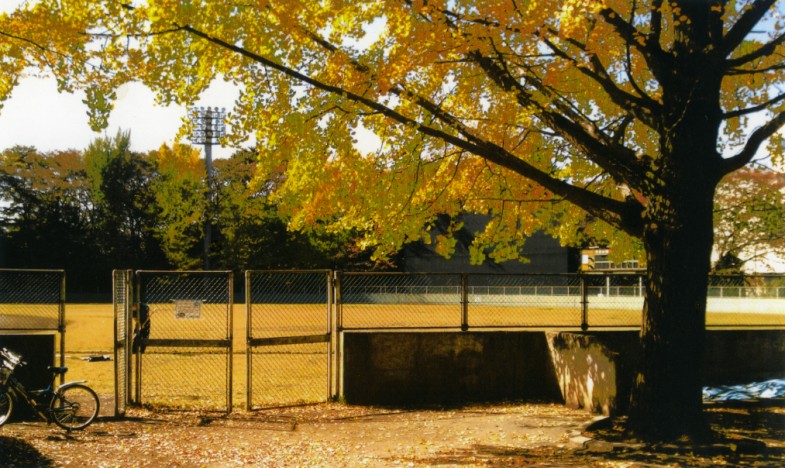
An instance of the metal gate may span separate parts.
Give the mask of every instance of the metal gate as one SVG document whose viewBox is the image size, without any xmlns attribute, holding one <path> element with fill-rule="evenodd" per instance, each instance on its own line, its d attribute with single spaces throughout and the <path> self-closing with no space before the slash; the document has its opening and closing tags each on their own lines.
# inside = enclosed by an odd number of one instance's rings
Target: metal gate
<svg viewBox="0 0 785 468">
<path fill-rule="evenodd" d="M 137 335 L 132 339 L 131 352 L 135 357 L 136 402 L 168 407 L 232 411 L 232 338 L 233 278 L 231 272 L 202 271 L 137 271 L 136 276 L 136 301 L 131 314 L 135 320 L 134 329 Z"/>
<path fill-rule="evenodd" d="M 305 271 L 247 271 L 245 277 L 247 325 L 247 391 L 246 406 L 248 410 L 263 407 L 322 402 L 334 395 L 333 368 L 332 318 L 333 276 L 330 270 Z"/>
<path fill-rule="evenodd" d="M 113 270 L 114 338 L 115 392 L 115 415 L 124 416 L 127 405 L 131 400 L 131 362 L 130 358 L 131 344 L 131 306 L 133 294 L 133 274 L 131 270 Z"/>
</svg>

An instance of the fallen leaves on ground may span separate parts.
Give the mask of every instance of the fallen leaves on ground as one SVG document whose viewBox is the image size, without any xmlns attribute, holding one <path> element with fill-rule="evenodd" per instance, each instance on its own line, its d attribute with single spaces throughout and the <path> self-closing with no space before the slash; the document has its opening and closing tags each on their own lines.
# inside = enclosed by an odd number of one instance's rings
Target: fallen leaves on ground
<svg viewBox="0 0 785 468">
<path fill-rule="evenodd" d="M 471 466 L 522 466 L 534 464 L 557 464 L 561 466 L 652 466 L 785 465 L 785 455 L 781 446 L 785 430 L 785 415 L 779 406 L 753 408 L 712 406 L 707 412 L 714 425 L 731 435 L 747 434 L 765 442 L 770 449 L 765 453 L 751 454 L 694 453 L 674 451 L 641 450 L 638 446 L 609 445 L 586 449 L 581 432 L 591 418 L 587 413 L 557 405 L 508 404 L 471 406 L 460 408 L 407 409 L 362 407 L 331 403 L 233 414 L 153 411 L 149 409 L 131 409 L 125 420 L 102 420 L 84 431 L 69 434 L 39 422 L 11 423 L 0 429 L 0 466 L 400 466 L 448 465 Z"/>
</svg>

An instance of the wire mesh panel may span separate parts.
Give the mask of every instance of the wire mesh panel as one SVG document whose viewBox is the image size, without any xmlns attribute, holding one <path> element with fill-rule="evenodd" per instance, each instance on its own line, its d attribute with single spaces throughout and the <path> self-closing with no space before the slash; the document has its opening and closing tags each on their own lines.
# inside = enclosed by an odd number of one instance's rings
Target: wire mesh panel
<svg viewBox="0 0 785 468">
<path fill-rule="evenodd" d="M 0 269 L 0 330 L 10 330 L 28 332 L 37 332 L 46 331 L 59 332 L 59 341 L 58 350 L 60 367 L 65 365 L 65 284 L 66 277 L 64 270 L 32 270 Z M 60 376 L 60 382 L 64 382 L 64 375 Z"/>
<path fill-rule="evenodd" d="M 249 347 L 250 361 L 248 409 L 325 402 L 330 398 L 328 362 L 330 358 L 328 341 L 316 343 L 300 343 L 284 345 L 266 345 Z"/>
<path fill-rule="evenodd" d="M 63 315 L 65 299 L 65 272 L 61 270 L 18 270 L 0 269 L 0 330 L 34 330 L 39 331 L 50 330 L 57 331 L 63 329 L 64 325 Z"/>
<path fill-rule="evenodd" d="M 247 365 L 248 369 L 247 392 L 247 409 L 262 407 L 326 401 L 331 394 L 332 382 L 331 362 L 332 272 L 325 270 L 312 271 L 246 271 L 247 343 Z"/>
<path fill-rule="evenodd" d="M 757 275 L 731 276 L 717 275 L 709 277 L 709 283 L 707 305 L 707 324 L 711 327 L 754 326 L 765 327 L 780 327 L 785 326 L 785 275 Z"/>
<path fill-rule="evenodd" d="M 581 323 L 581 288 L 579 276 L 573 275 L 517 275 L 479 274 L 469 275 L 467 284 L 468 308 L 468 323 L 470 327 L 579 327 Z"/>
<path fill-rule="evenodd" d="M 130 343 L 132 290 L 132 272 L 128 270 L 114 270 L 113 275 L 113 296 L 115 344 L 114 349 L 115 379 L 115 415 L 120 416 L 125 414 L 126 407 L 130 400 L 131 381 L 130 376 L 130 354 L 131 348 Z"/>
<path fill-rule="evenodd" d="M 585 284 L 586 291 L 588 322 L 592 327 L 637 327 L 641 326 L 645 292 L 645 277 L 640 274 L 607 274 L 599 275 L 589 274 L 581 277 Z"/>
<path fill-rule="evenodd" d="M 140 375 L 141 397 L 140 403 L 157 407 L 164 407 L 172 409 L 230 411 L 231 401 L 228 393 L 231 389 L 229 382 L 229 370 L 231 355 L 225 347 L 195 346 L 191 347 L 179 346 L 161 346 L 149 345 L 142 356 L 142 371 Z"/>
<path fill-rule="evenodd" d="M 341 329 L 408 328 L 457 328 L 463 324 L 462 274 L 378 273 L 343 273 L 340 277 L 339 297 L 338 298 Z"/>
<path fill-rule="evenodd" d="M 139 271 L 137 275 L 139 291 L 139 302 L 146 305 L 149 310 L 150 331 L 149 336 L 150 340 L 173 339 L 225 340 L 231 337 L 230 308 L 232 303 L 231 282 L 231 272 L 153 272 Z"/>
<path fill-rule="evenodd" d="M 230 411 L 232 406 L 231 380 L 232 362 L 232 272 L 181 272 L 139 271 L 136 278 L 138 299 L 136 304 L 133 347 L 137 357 L 137 401 L 163 406 L 212 409 Z"/>
</svg>

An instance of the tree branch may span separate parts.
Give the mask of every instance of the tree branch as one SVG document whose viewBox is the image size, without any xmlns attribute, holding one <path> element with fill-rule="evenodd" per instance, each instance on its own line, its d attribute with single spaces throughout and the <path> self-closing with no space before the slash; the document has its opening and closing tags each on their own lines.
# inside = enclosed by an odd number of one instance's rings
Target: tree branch
<svg viewBox="0 0 785 468">
<path fill-rule="evenodd" d="M 182 26 L 183 30 L 225 49 L 239 54 L 251 60 L 276 70 L 296 80 L 310 85 L 323 91 L 341 96 L 370 108 L 398 123 L 412 127 L 422 134 L 433 137 L 474 154 L 531 180 L 557 195 L 564 198 L 612 225 L 634 236 L 640 236 L 642 232 L 641 215 L 641 207 L 609 198 L 573 185 L 553 177 L 512 154 L 495 144 L 472 135 L 465 130 L 467 139 L 460 138 L 433 127 L 421 123 L 369 98 L 351 92 L 339 87 L 327 84 L 241 47 L 219 39 L 191 26 Z"/>
<path fill-rule="evenodd" d="M 0 36 L 4 36 L 14 40 L 27 43 L 44 52 L 50 53 L 54 52 L 42 45 L 32 40 L 17 35 L 11 34 L 0 30 Z"/>
<path fill-rule="evenodd" d="M 780 71 L 785 69 L 785 64 L 781 64 L 779 65 L 774 65 L 767 67 L 763 68 L 749 69 L 742 69 L 738 68 L 730 69 L 726 72 L 729 76 L 733 75 L 737 76 L 744 75 L 748 75 L 763 74 L 767 73 Z"/>
<path fill-rule="evenodd" d="M 604 8 L 599 13 L 607 23 L 611 25 L 619 36 L 627 43 L 634 47 L 641 53 L 655 77 L 659 80 L 669 71 L 669 57 L 661 48 L 659 42 L 660 31 L 654 28 L 651 35 L 644 35 L 612 9 Z M 661 18 L 661 14 L 652 12 L 653 27 L 659 28 L 661 20 L 654 22 L 657 16 Z"/>
<path fill-rule="evenodd" d="M 492 59 L 475 52 L 472 57 L 477 63 L 499 87 L 509 92 L 514 92 L 520 106 L 537 108 L 537 117 L 549 127 L 558 131 L 559 135 L 583 151 L 587 157 L 617 179 L 626 181 L 631 187 L 640 188 L 642 183 L 640 179 L 641 168 L 638 159 L 632 151 L 622 145 L 614 138 L 607 135 L 591 121 L 562 103 L 558 96 L 550 103 L 556 107 L 555 111 L 540 105 L 509 71 L 500 60 L 499 65 Z M 547 87 L 530 75 L 526 75 L 527 80 L 542 93 L 554 97 Z"/>
<path fill-rule="evenodd" d="M 723 176 L 743 167 L 751 161 L 761 144 L 784 126 L 785 126 L 785 111 L 778 114 L 764 125 L 758 128 L 750 135 L 744 148 L 737 154 L 729 158 L 722 160 L 722 165 L 721 169 Z"/>
<path fill-rule="evenodd" d="M 440 106 L 419 95 L 410 92 L 397 85 L 390 89 L 390 92 L 398 96 L 409 100 L 427 111 L 437 119 L 455 130 L 468 141 L 480 145 L 489 144 L 476 137 L 469 128 L 464 125 L 459 119 L 447 112 Z M 309 31 L 304 31 L 307 35 L 326 50 L 332 53 L 340 52 L 340 48 L 330 43 L 316 34 Z M 591 138 L 573 140 L 575 145 L 588 150 L 595 140 Z M 369 67 L 354 60 L 350 62 L 359 72 L 370 73 Z M 611 148 L 595 146 L 593 150 L 600 154 L 606 154 L 614 152 Z M 570 110 L 569 112 L 574 115 L 576 119 L 580 118 L 588 124 L 588 120 L 576 114 Z M 600 132 L 593 125 L 589 125 L 594 132 Z M 611 140 L 618 145 L 618 135 Z M 630 152 L 629 159 L 634 161 L 634 156 Z M 557 114 L 553 114 L 555 120 L 561 117 Z M 628 174 L 624 176 L 628 180 L 633 177 Z M 510 153 L 499 147 L 500 152 Z M 567 113 L 567 108 L 562 110 Z M 619 128 L 627 127 L 624 125 Z"/>
<path fill-rule="evenodd" d="M 726 68 L 733 68 L 747 64 L 757 59 L 768 56 L 774 53 L 779 46 L 785 43 L 785 32 L 771 41 L 763 45 L 756 50 L 748 54 L 732 59 L 726 60 Z"/>
<path fill-rule="evenodd" d="M 723 114 L 722 119 L 728 119 L 738 117 L 761 111 L 773 105 L 785 100 L 785 93 L 783 93 L 768 101 L 758 105 L 750 107 L 727 112 Z"/>
<path fill-rule="evenodd" d="M 633 89 L 640 97 L 646 101 L 654 102 L 642 88 L 638 86 L 632 71 L 632 55 L 631 51 L 632 47 L 629 43 L 625 42 L 625 73 L 630 84 Z M 636 8 L 634 2 L 631 10 L 629 23 L 633 23 Z M 656 7 L 656 1 L 652 8 Z"/>
<path fill-rule="evenodd" d="M 747 36 L 774 4 L 777 0 L 758 0 L 751 4 L 750 6 L 735 23 L 724 37 L 719 49 L 721 57 L 727 57 L 740 45 L 746 36 Z"/>
<path fill-rule="evenodd" d="M 569 40 L 570 43 L 577 47 L 583 52 L 589 54 L 589 58 L 592 68 L 581 66 L 576 59 L 560 48 L 549 39 L 543 38 L 544 43 L 559 57 L 570 62 L 583 74 L 601 86 L 614 103 L 621 108 L 633 112 L 645 124 L 651 128 L 656 128 L 656 121 L 654 116 L 657 105 L 654 101 L 647 99 L 644 95 L 640 97 L 629 93 L 618 87 L 612 79 L 596 54 L 589 53 L 583 44 L 574 40 Z"/>
<path fill-rule="evenodd" d="M 662 29 L 662 6 L 663 0 L 653 0 L 651 7 L 651 11 L 649 23 L 651 29 L 647 41 L 650 43 L 659 45 Z"/>
</svg>

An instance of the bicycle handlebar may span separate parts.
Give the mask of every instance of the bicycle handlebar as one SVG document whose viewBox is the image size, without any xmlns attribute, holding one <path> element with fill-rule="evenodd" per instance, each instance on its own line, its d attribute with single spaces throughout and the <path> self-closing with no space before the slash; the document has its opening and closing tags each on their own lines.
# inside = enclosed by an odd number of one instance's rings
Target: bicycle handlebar
<svg viewBox="0 0 785 468">
<path fill-rule="evenodd" d="M 13 352 L 6 348 L 0 349 L 0 354 L 4 357 L 6 361 L 11 363 L 13 365 L 10 367 L 23 366 L 28 363 L 22 360 L 22 356 Z"/>
</svg>

